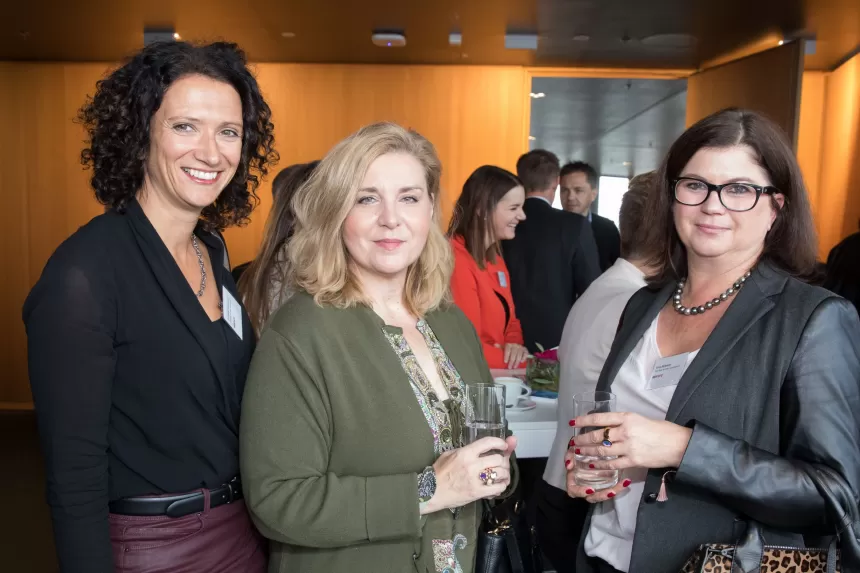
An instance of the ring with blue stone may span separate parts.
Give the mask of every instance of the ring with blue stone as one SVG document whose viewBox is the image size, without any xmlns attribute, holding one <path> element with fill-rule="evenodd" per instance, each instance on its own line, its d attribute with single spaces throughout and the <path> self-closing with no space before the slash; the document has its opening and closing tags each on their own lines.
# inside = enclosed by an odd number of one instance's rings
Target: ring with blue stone
<svg viewBox="0 0 860 573">
<path fill-rule="evenodd" d="M 608 447 L 612 446 L 612 442 L 609 438 L 610 427 L 605 427 L 604 430 L 603 435 L 604 439 L 602 443 L 603 446 Z"/>
</svg>

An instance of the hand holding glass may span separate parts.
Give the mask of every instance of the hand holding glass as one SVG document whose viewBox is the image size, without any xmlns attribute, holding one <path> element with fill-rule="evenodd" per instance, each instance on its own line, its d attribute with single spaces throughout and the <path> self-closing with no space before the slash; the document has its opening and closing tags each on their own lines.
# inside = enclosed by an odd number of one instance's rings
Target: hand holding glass
<svg viewBox="0 0 860 573">
<path fill-rule="evenodd" d="M 618 483 L 619 475 L 619 470 L 592 470 L 588 466 L 596 460 L 608 460 L 615 459 L 615 456 L 601 457 L 574 454 L 574 477 L 576 485 L 590 487 L 598 490 L 613 487 Z M 616 396 L 609 392 L 587 392 L 578 394 L 573 397 L 574 407 L 574 417 L 580 417 L 588 414 L 612 412 L 616 406 Z M 603 429 L 595 427 L 576 427 L 572 437 Z"/>
</svg>

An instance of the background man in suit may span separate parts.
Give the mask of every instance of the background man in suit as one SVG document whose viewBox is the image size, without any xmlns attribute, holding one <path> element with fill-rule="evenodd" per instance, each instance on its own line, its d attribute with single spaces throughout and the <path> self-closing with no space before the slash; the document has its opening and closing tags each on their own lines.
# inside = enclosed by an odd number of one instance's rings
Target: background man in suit
<svg viewBox="0 0 860 573">
<path fill-rule="evenodd" d="M 522 326 L 525 344 L 532 353 L 538 350 L 537 343 L 546 349 L 558 346 L 566 317 L 576 299 L 600 273 L 596 244 L 587 220 L 582 216 L 558 210 L 552 207 L 559 181 L 560 168 L 558 158 L 551 152 L 538 149 L 525 154 L 517 161 L 517 174 L 523 184 L 527 197 L 523 209 L 527 218 L 518 225 L 516 238 L 503 242 L 504 258 L 509 270 L 515 307 Z"/>
<path fill-rule="evenodd" d="M 618 229 L 613 221 L 592 212 L 591 207 L 598 194 L 598 174 L 592 166 L 584 162 L 577 161 L 565 165 L 561 168 L 560 177 L 560 196 L 562 208 L 566 211 L 585 216 L 591 225 L 598 251 L 601 272 L 605 271 L 613 265 L 620 255 L 620 238 Z"/>
</svg>

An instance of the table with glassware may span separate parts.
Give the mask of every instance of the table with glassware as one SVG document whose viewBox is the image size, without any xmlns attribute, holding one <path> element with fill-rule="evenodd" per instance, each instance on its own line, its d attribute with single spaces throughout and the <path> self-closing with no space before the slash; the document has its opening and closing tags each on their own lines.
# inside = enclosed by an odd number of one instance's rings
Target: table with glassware
<svg viewBox="0 0 860 573">
<path fill-rule="evenodd" d="M 557 400 L 548 398 L 531 396 L 524 400 L 522 406 L 507 407 L 506 416 L 508 427 L 518 439 L 516 454 L 519 458 L 539 458 L 548 457 L 555 437 L 557 425 Z M 493 378 L 510 377 L 525 379 L 526 369 L 515 370 L 491 370 Z"/>
</svg>

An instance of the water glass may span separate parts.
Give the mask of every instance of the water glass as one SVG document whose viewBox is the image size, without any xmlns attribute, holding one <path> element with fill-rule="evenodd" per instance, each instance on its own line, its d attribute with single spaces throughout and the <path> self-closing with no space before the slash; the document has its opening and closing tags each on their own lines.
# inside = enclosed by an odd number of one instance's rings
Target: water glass
<svg viewBox="0 0 860 573">
<path fill-rule="evenodd" d="M 613 487 L 618 483 L 619 475 L 619 470 L 597 470 L 589 469 L 589 465 L 597 460 L 608 460 L 615 459 L 615 456 L 601 457 L 574 454 L 574 478 L 577 485 L 585 487 L 590 487 L 597 490 Z M 574 407 L 574 418 L 588 414 L 613 412 L 617 404 L 615 395 L 609 392 L 594 391 L 577 394 L 573 397 Z M 603 430 L 603 427 L 575 427 L 573 437 L 594 431 Z"/>
<path fill-rule="evenodd" d="M 465 427 L 464 444 L 470 444 L 484 437 L 490 437 L 505 438 L 505 416 L 506 406 L 505 385 L 493 383 L 467 383 L 464 405 L 465 409 Z"/>
</svg>

